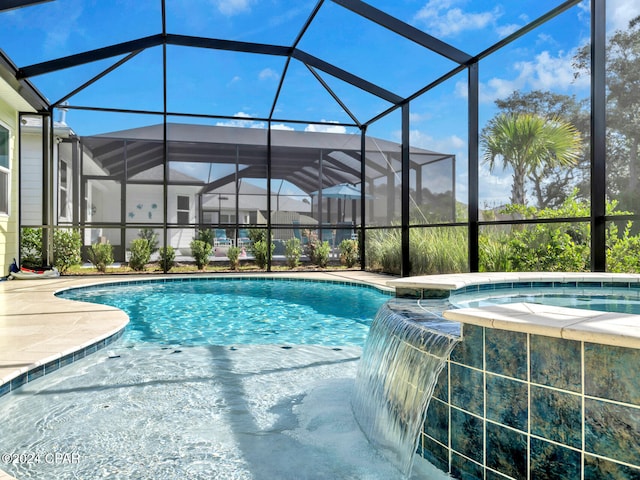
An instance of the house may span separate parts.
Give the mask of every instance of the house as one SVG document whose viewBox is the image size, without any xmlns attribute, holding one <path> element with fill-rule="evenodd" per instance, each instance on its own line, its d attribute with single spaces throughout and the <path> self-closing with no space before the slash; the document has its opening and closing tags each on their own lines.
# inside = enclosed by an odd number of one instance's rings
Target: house
<svg viewBox="0 0 640 480">
<path fill-rule="evenodd" d="M 40 93 L 26 80 L 16 80 L 17 68 L 0 49 L 0 276 L 8 275 L 10 266 L 14 258 L 18 259 L 19 249 L 19 221 L 21 196 L 19 192 L 19 177 L 20 173 L 19 150 L 19 142 L 22 113 L 34 113 L 47 109 L 47 103 Z"/>
</svg>

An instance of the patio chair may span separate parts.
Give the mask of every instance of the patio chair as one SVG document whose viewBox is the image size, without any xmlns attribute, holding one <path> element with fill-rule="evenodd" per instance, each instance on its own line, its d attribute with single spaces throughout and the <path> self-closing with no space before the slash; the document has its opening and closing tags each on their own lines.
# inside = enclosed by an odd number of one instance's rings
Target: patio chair
<svg viewBox="0 0 640 480">
<path fill-rule="evenodd" d="M 232 239 L 229 239 L 226 234 L 226 230 L 221 228 L 216 228 L 215 231 L 214 246 L 229 246 L 233 245 L 233 243 Z"/>
</svg>

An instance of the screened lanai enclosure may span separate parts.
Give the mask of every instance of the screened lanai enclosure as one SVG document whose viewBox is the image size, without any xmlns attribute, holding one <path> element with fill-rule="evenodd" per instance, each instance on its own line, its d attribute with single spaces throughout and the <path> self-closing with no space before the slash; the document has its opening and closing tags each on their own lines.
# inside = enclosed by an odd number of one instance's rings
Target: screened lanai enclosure
<svg viewBox="0 0 640 480">
<path fill-rule="evenodd" d="M 235 245 L 249 249 L 248 231 L 262 229 L 281 255 L 285 241 L 311 230 L 336 250 L 342 239 L 357 239 L 362 268 L 403 274 L 515 269 L 547 269 L 544 264 L 519 262 L 529 251 L 539 260 L 539 245 L 578 254 L 557 269 L 621 270 L 614 251 L 614 242 L 637 235 L 640 127 L 632 119 L 640 99 L 640 82 L 629 72 L 640 66 L 640 7 L 620 0 L 508 2 L 349 0 L 213 2 L 195 1 L 101 2 L 100 11 L 75 0 L 12 0 L 0 7 L 3 79 L 25 94 L 33 108 L 20 113 L 20 227 L 44 229 L 43 254 L 48 264 L 54 260 L 53 233 L 60 229 L 79 229 L 85 247 L 109 241 L 118 261 L 126 261 L 128 247 L 144 228 L 154 230 L 161 246 L 171 246 L 188 258 L 190 242 L 202 228 L 214 232 L 217 246 Z M 515 141 L 520 120 L 541 120 L 541 130 L 530 139 L 547 141 L 535 154 Z M 554 144 L 547 133 L 564 128 Z"/>
</svg>

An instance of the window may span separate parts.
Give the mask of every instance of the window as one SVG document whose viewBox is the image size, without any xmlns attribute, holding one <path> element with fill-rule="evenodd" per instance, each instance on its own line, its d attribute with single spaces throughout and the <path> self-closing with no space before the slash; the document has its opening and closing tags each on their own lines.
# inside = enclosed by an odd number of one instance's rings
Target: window
<svg viewBox="0 0 640 480">
<path fill-rule="evenodd" d="M 181 225 L 189 224 L 190 214 L 190 196 L 177 196 L 177 223 Z"/>
<path fill-rule="evenodd" d="M 9 130 L 0 124 L 0 214 L 9 214 L 9 184 L 10 165 L 9 156 Z"/>
<path fill-rule="evenodd" d="M 59 166 L 59 217 L 63 218 L 67 217 L 68 189 L 68 165 L 64 160 L 60 159 Z"/>
</svg>

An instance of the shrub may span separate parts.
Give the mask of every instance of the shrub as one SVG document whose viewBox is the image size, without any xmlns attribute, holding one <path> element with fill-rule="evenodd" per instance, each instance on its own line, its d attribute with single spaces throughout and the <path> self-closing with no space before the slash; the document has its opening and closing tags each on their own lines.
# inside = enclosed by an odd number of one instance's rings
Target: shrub
<svg viewBox="0 0 640 480">
<path fill-rule="evenodd" d="M 358 241 L 350 239 L 346 239 L 341 242 L 339 246 L 340 252 L 340 257 L 341 263 L 345 265 L 348 268 L 352 268 L 357 264 L 359 255 L 358 248 Z"/>
<path fill-rule="evenodd" d="M 27 267 L 33 267 L 42 266 L 42 229 L 38 228 L 27 228 L 22 228 L 20 243 L 20 252 L 21 264 Z"/>
<path fill-rule="evenodd" d="M 240 261 L 239 263 L 240 248 L 235 246 L 230 246 L 227 250 L 227 256 L 229 260 L 230 268 L 234 270 L 238 270 Z"/>
<path fill-rule="evenodd" d="M 162 247 L 159 249 L 160 261 L 160 265 L 163 270 L 168 272 L 174 266 L 175 262 L 175 250 L 171 245 L 166 247 Z"/>
<path fill-rule="evenodd" d="M 302 249 L 301 242 L 298 238 L 291 238 L 285 242 L 285 255 L 288 267 L 293 268 L 297 267 L 300 263 L 300 257 L 302 253 Z"/>
<path fill-rule="evenodd" d="M 75 230 L 55 230 L 53 240 L 53 249 L 54 265 L 61 273 L 65 273 L 71 266 L 81 264 L 82 239 L 79 231 Z"/>
<path fill-rule="evenodd" d="M 200 270 L 204 268 L 209 262 L 209 257 L 212 251 L 212 245 L 204 241 L 200 240 L 193 240 L 190 244 L 191 251 L 197 267 Z"/>
<path fill-rule="evenodd" d="M 147 263 L 149 263 L 151 254 L 151 245 L 148 239 L 144 238 L 136 238 L 131 243 L 130 251 L 131 255 L 129 261 L 129 267 L 135 271 L 142 271 Z"/>
<path fill-rule="evenodd" d="M 270 246 L 270 251 L 268 251 L 267 242 L 264 240 L 260 240 L 253 243 L 251 247 L 252 252 L 256 262 L 257 266 L 262 269 L 267 268 L 268 260 L 272 256 L 275 246 L 272 242 Z"/>
<path fill-rule="evenodd" d="M 310 258 L 311 263 L 323 268 L 327 266 L 329 257 L 331 251 L 331 247 L 328 241 L 320 241 L 316 233 L 314 232 L 307 232 L 308 242 L 305 247 L 307 256 Z"/>
<path fill-rule="evenodd" d="M 91 245 L 88 250 L 88 255 L 89 261 L 93 264 L 97 271 L 102 273 L 106 272 L 106 266 L 112 264 L 114 260 L 113 255 L 113 249 L 111 243 L 98 243 Z"/>
<path fill-rule="evenodd" d="M 194 240 L 198 240 L 208 244 L 211 246 L 215 245 L 214 244 L 214 235 L 212 230 L 208 229 L 199 229 L 196 233 L 196 238 L 195 236 Z"/>
<path fill-rule="evenodd" d="M 153 229 L 149 228 L 142 228 L 138 234 L 139 238 L 147 240 L 149 244 L 150 255 L 154 253 L 158 250 L 158 236 Z"/>
</svg>

